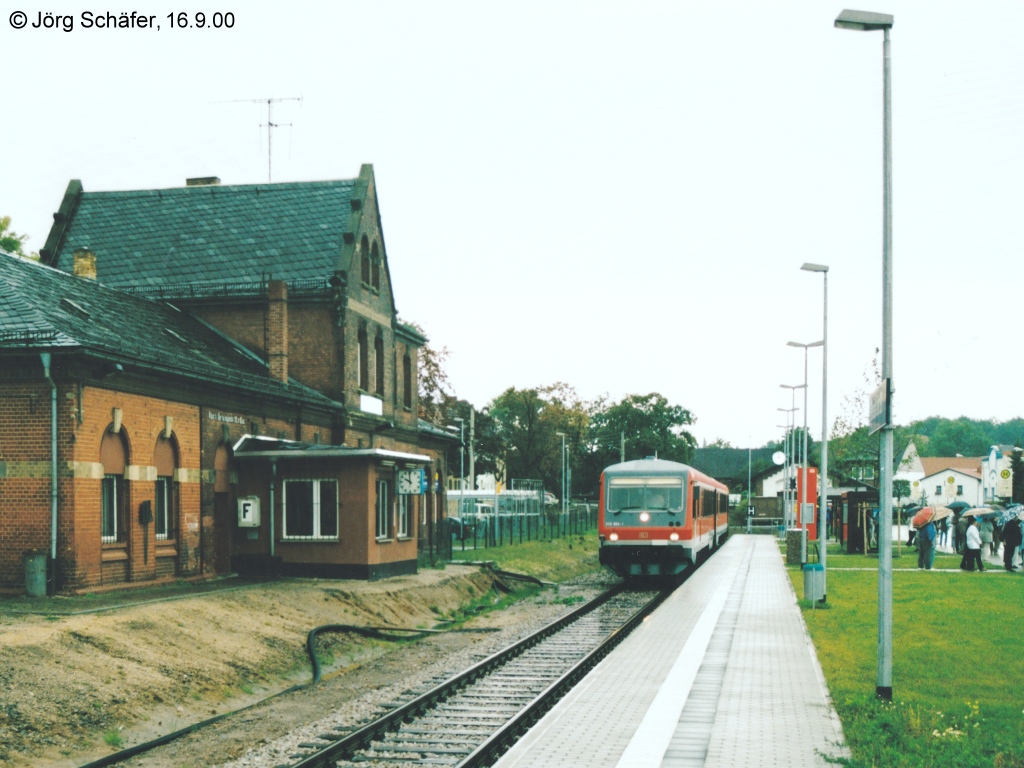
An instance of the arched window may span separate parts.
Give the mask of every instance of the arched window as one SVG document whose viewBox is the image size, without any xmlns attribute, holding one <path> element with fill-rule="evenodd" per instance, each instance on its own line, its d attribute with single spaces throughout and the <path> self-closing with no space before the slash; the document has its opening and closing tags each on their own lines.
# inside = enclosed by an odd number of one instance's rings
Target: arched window
<svg viewBox="0 0 1024 768">
<path fill-rule="evenodd" d="M 127 507 L 126 490 L 124 477 L 127 464 L 128 450 L 123 436 L 108 430 L 102 438 L 100 449 L 100 459 L 104 474 L 101 484 L 101 542 L 106 543 L 127 542 Z"/>
<path fill-rule="evenodd" d="M 385 388 L 384 375 L 385 366 L 384 349 L 384 342 L 382 332 L 378 331 L 375 341 L 375 386 L 377 394 L 383 397 Z"/>
<path fill-rule="evenodd" d="M 360 326 L 358 333 L 358 388 L 364 391 L 369 391 L 368 341 L 366 326 Z"/>
<path fill-rule="evenodd" d="M 361 272 L 361 280 L 363 284 L 369 284 L 370 280 L 370 252 L 368 238 L 364 235 L 361 240 L 360 246 Z"/>
<path fill-rule="evenodd" d="M 372 277 L 372 285 L 373 289 L 379 292 L 380 288 L 380 274 L 381 268 L 378 246 L 376 241 L 372 244 L 371 255 Z"/>
<path fill-rule="evenodd" d="M 154 461 L 157 471 L 157 477 L 155 490 L 154 527 L 156 539 L 163 540 L 175 538 L 177 530 L 177 486 L 174 480 L 174 472 L 178 465 L 176 445 L 172 439 L 165 438 L 161 435 L 158 439 L 154 451 Z"/>
<path fill-rule="evenodd" d="M 407 408 L 412 408 L 412 370 L 411 357 L 407 351 L 403 358 L 403 405 Z"/>
</svg>

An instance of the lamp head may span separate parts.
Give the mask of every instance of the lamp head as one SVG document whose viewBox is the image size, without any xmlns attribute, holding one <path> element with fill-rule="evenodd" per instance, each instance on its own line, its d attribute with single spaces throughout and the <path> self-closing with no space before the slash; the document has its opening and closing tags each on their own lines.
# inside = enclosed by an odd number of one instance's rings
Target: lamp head
<svg viewBox="0 0 1024 768">
<path fill-rule="evenodd" d="M 829 271 L 829 267 L 825 265 L 810 263 L 805 263 L 801 266 L 801 270 L 815 272 L 823 272 L 827 273 Z"/>
<path fill-rule="evenodd" d="M 892 15 L 879 13 L 844 9 L 835 20 L 834 25 L 837 28 L 850 29 L 860 31 L 887 30 L 892 28 L 895 19 Z"/>
</svg>

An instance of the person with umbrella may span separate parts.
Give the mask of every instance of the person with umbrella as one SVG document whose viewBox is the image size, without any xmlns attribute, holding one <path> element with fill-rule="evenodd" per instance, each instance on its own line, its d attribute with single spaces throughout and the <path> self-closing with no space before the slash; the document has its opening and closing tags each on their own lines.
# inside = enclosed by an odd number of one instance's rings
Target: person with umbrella
<svg viewBox="0 0 1024 768">
<path fill-rule="evenodd" d="M 969 517 L 961 513 L 956 524 L 956 541 L 955 552 L 960 553 L 965 552 L 965 546 L 967 530 L 969 526 Z"/>
<path fill-rule="evenodd" d="M 1004 548 L 1003 558 L 1005 567 L 1007 571 L 1013 571 L 1018 569 L 1013 564 L 1017 548 L 1020 547 L 1024 538 L 1024 532 L 1021 527 L 1021 520 L 1017 517 L 1013 517 L 1003 526 L 1002 537 Z"/>
<path fill-rule="evenodd" d="M 931 570 L 934 562 L 936 529 L 933 522 L 930 520 L 918 530 L 917 540 L 918 544 L 918 569 L 924 569 Z"/>
<path fill-rule="evenodd" d="M 971 571 L 975 570 L 975 562 L 979 572 L 984 572 L 984 568 L 981 553 L 981 535 L 978 528 L 977 519 L 972 516 L 965 513 L 961 519 L 966 519 L 970 518 L 970 524 L 967 528 L 965 542 L 964 555 L 960 566 L 962 570 Z"/>
</svg>

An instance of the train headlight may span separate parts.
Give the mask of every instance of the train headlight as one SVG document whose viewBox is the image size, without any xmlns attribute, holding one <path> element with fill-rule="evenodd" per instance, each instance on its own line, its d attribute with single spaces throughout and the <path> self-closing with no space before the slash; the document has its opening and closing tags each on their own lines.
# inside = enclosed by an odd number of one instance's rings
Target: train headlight
<svg viewBox="0 0 1024 768">
<path fill-rule="evenodd" d="M 618 534 L 614 532 L 611 532 L 608 537 L 610 541 L 617 541 L 619 538 Z"/>
<path fill-rule="evenodd" d="M 645 523 L 649 521 L 650 519 L 650 514 L 647 512 L 642 512 L 639 516 L 640 521 Z"/>
<path fill-rule="evenodd" d="M 675 532 L 672 532 L 668 538 L 672 541 L 678 541 L 679 539 L 679 534 Z"/>
</svg>

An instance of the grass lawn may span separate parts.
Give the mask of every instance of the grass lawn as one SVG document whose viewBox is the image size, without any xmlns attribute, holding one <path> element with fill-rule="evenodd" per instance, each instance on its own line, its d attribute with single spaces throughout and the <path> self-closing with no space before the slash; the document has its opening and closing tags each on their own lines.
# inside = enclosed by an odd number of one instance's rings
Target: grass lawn
<svg viewBox="0 0 1024 768">
<path fill-rule="evenodd" d="M 548 541 L 535 541 L 518 544 L 461 551 L 457 548 L 453 553 L 453 562 L 466 561 L 495 561 L 499 569 L 534 576 L 546 581 L 560 582 L 584 573 L 599 570 L 597 534 L 595 530 L 589 533 L 558 538 Z"/>
<path fill-rule="evenodd" d="M 957 569 L 959 558 L 944 555 L 935 559 L 954 561 L 951 571 L 917 571 L 916 556 L 893 561 L 897 570 L 905 559 L 912 571 L 893 570 L 893 703 L 883 703 L 874 698 L 877 666 L 877 572 L 841 569 L 877 566 L 877 559 L 828 553 L 828 609 L 803 612 L 854 758 L 848 765 L 860 768 L 963 767 L 978 768 L 1024 768 L 1024 577 L 994 568 L 990 574 L 962 573 Z M 803 594 L 803 576 L 798 566 L 789 569 L 798 596 Z"/>
<path fill-rule="evenodd" d="M 849 568 L 856 569 L 869 568 L 877 571 L 878 563 L 877 554 L 848 554 L 836 545 L 829 545 L 826 562 L 828 568 Z M 903 545 L 902 551 L 898 553 L 894 545 L 892 557 L 893 569 L 917 569 L 917 551 Z M 961 556 L 941 552 L 937 552 L 933 564 L 934 569 L 959 571 Z"/>
</svg>

